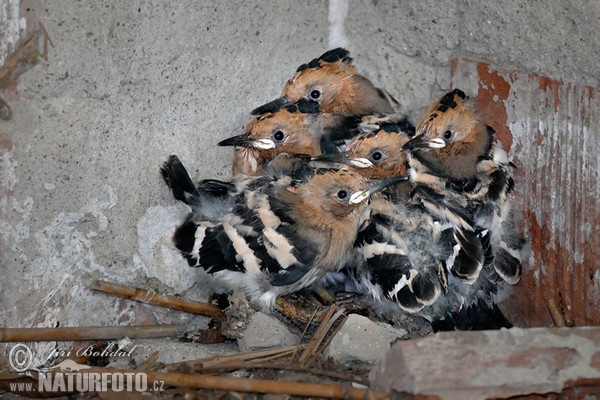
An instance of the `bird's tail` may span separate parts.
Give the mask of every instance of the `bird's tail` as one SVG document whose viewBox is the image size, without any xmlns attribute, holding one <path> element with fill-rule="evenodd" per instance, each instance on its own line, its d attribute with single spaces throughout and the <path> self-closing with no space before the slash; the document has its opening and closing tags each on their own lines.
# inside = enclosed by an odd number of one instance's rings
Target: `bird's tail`
<svg viewBox="0 0 600 400">
<path fill-rule="evenodd" d="M 441 331 L 462 330 L 494 330 L 502 328 L 511 328 L 513 325 L 504 315 L 496 303 L 484 300 L 480 298 L 477 302 L 463 307 L 459 311 L 454 310 L 443 317 L 434 319 L 431 322 L 435 332 Z"/>
<path fill-rule="evenodd" d="M 190 205 L 192 198 L 197 198 L 198 194 L 198 190 L 191 179 L 187 171 L 179 159 L 176 155 L 171 155 L 165 162 L 160 169 L 162 177 L 167 185 L 171 190 L 174 197 L 178 200 Z"/>
<path fill-rule="evenodd" d="M 235 192 L 235 185 L 231 183 L 212 179 L 207 179 L 200 181 L 196 186 L 192 181 L 186 169 L 176 155 L 171 155 L 160 169 L 162 177 L 176 199 L 181 201 L 193 207 L 197 207 L 206 202 L 212 200 L 217 200 L 226 198 Z"/>
</svg>

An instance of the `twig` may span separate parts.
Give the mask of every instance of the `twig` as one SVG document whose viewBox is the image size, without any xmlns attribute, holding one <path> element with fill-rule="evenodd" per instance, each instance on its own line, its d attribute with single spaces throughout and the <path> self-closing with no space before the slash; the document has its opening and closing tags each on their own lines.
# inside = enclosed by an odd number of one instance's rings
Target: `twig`
<svg viewBox="0 0 600 400">
<path fill-rule="evenodd" d="M 345 323 L 347 319 L 347 318 L 345 315 L 341 323 L 336 327 L 334 331 L 330 333 L 328 337 L 324 340 L 323 344 L 320 347 L 320 352 L 323 352 L 329 345 L 335 336 L 341 329 Z M 312 365 L 316 360 L 317 354 L 319 353 L 314 353 L 309 360 L 308 365 Z"/>
<path fill-rule="evenodd" d="M 279 348 L 238 353 L 222 356 L 192 360 L 174 363 L 166 364 L 165 367 L 168 371 L 172 371 L 182 366 L 187 366 L 204 369 L 213 369 L 225 366 L 231 366 L 236 363 L 243 365 L 244 362 L 255 360 L 273 359 L 283 357 L 292 354 L 295 350 L 297 346 L 285 346 Z"/>
<path fill-rule="evenodd" d="M 141 371 L 145 371 L 149 370 L 152 365 L 157 361 L 159 356 L 159 352 L 157 351 L 153 353 L 145 360 L 145 361 L 138 366 L 137 370 Z"/>
<path fill-rule="evenodd" d="M 192 301 L 169 295 L 165 295 L 137 288 L 133 288 L 106 281 L 98 280 L 92 290 L 103 293 L 129 299 L 140 302 L 164 307 L 176 310 L 213 317 L 222 316 L 221 310 L 219 307 L 209 304 Z"/>
<path fill-rule="evenodd" d="M 320 344 L 324 341 L 330 329 L 335 322 L 345 311 L 343 308 L 338 311 L 335 305 L 330 308 L 330 309 L 317 329 L 317 330 L 298 360 L 299 364 L 307 366 L 311 365 L 316 357 L 314 357 L 318 352 Z"/>
<path fill-rule="evenodd" d="M 125 337 L 132 338 L 143 338 L 172 337 L 177 336 L 184 332 L 184 327 L 176 325 L 147 325 L 145 326 L 135 326 L 113 327 L 102 326 L 96 327 L 68 327 L 46 328 L 0 328 L 0 342 L 23 342 L 46 341 L 72 341 L 116 339 Z"/>
<path fill-rule="evenodd" d="M 291 381 L 281 381 L 258 379 L 244 379 L 240 378 L 161 372 L 147 371 L 148 388 L 153 388 L 152 382 L 162 382 L 164 386 L 187 387 L 198 389 L 245 392 L 250 393 L 271 393 L 286 394 L 298 396 L 350 399 L 385 399 L 390 398 L 389 393 L 367 389 L 353 387 L 349 384 L 320 384 Z M 100 372 L 115 372 L 128 373 L 137 371 L 96 367 L 86 369 L 85 373 Z"/>
<path fill-rule="evenodd" d="M 319 310 L 320 309 L 316 308 L 311 316 L 304 329 L 300 337 L 299 342 L 300 343 L 302 343 L 310 327 Z M 298 352 L 302 347 L 303 346 L 297 345 L 295 348 L 294 353 L 293 351 L 292 359 L 296 359 Z"/>
<path fill-rule="evenodd" d="M 43 24 L 39 23 L 38 28 L 33 32 L 23 41 L 19 44 L 17 49 L 13 52 L 5 63 L 0 69 L 0 88 L 6 88 L 16 77 L 27 69 L 29 65 L 37 64 L 40 55 L 46 62 L 48 59 L 48 43 L 54 47 L 54 46 Z M 39 37 L 43 35 L 43 50 L 41 56 L 39 49 Z"/>
<path fill-rule="evenodd" d="M 319 341 L 319 337 L 324 329 L 326 324 L 331 318 L 335 312 L 337 306 L 333 305 L 328 311 L 311 339 L 304 349 L 304 350 L 300 355 L 298 361 L 299 364 L 303 364 L 306 359 L 314 352 L 315 347 L 318 346 Z"/>
<path fill-rule="evenodd" d="M 257 379 L 246 379 L 227 377 L 181 374 L 148 372 L 148 381 L 163 381 L 166 386 L 184 386 L 193 388 L 258 393 L 275 393 L 299 396 L 352 399 L 363 399 L 368 398 L 379 399 L 390 398 L 388 393 L 359 388 L 355 388 L 348 384 L 319 384 L 290 381 L 280 381 Z"/>
<path fill-rule="evenodd" d="M 552 319 L 556 327 L 566 327 L 566 324 L 563 316 L 553 299 L 548 299 L 547 302 L 547 307 L 550 313 Z"/>
<path fill-rule="evenodd" d="M 357 378 L 353 376 L 333 371 L 327 371 L 295 365 L 278 363 L 254 363 L 252 364 L 247 364 L 242 367 L 244 369 L 271 369 L 292 371 L 301 372 L 338 379 L 351 382 L 355 382 L 363 385 L 368 386 L 369 382 L 363 379 Z"/>
</svg>

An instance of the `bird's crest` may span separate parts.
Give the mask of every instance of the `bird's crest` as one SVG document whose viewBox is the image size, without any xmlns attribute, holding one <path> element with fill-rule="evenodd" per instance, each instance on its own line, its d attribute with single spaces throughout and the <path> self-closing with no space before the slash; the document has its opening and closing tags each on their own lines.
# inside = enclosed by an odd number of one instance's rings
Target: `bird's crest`
<svg viewBox="0 0 600 400">
<path fill-rule="evenodd" d="M 278 98 L 252 110 L 251 114 L 259 117 L 260 118 L 268 118 L 274 114 L 284 109 L 291 113 L 317 114 L 322 111 L 318 103 L 307 99 L 303 98 L 295 102 L 287 102 L 285 98 Z"/>
<path fill-rule="evenodd" d="M 343 48 L 336 48 L 323 53 L 320 57 L 316 58 L 305 64 L 299 66 L 296 72 L 301 72 L 309 68 L 317 69 L 327 64 L 331 64 L 340 61 L 345 64 L 351 65 L 352 59 L 349 55 L 349 51 Z"/>
<path fill-rule="evenodd" d="M 446 124 L 446 120 L 453 119 L 452 115 L 455 115 L 465 109 L 465 102 L 469 99 L 463 91 L 459 89 L 455 89 L 449 92 L 448 92 L 436 102 L 431 105 L 421 118 L 416 128 L 416 132 L 420 134 L 428 131 L 432 129 L 433 125 L 438 124 Z"/>
</svg>

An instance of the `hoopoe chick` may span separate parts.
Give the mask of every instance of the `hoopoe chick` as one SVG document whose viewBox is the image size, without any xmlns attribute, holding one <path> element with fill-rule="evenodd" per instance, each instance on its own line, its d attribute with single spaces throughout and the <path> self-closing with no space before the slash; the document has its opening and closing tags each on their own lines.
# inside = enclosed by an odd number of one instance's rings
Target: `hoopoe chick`
<svg viewBox="0 0 600 400">
<path fill-rule="evenodd" d="M 424 206 L 438 218 L 449 221 L 480 236 L 488 236 L 490 250 L 487 256 L 494 268 L 488 272 L 491 280 L 504 281 L 514 286 L 519 280 L 521 272 L 520 250 L 522 244 L 516 228 L 511 208 L 509 196 L 514 186 L 512 171 L 513 166 L 502 146 L 496 139 L 494 130 L 479 120 L 473 103 L 460 89 L 454 89 L 432 105 L 422 116 L 416 128 L 417 136 L 403 147 L 411 152 L 410 165 L 411 180 L 420 194 Z"/>
<path fill-rule="evenodd" d="M 495 290 L 493 283 L 480 276 L 474 277 L 460 272 L 470 268 L 473 263 L 482 264 L 485 257 L 485 244 L 474 235 L 463 237 L 464 232 L 435 220 L 425 209 L 413 204 L 403 204 L 380 198 L 372 201 L 372 219 L 358 234 L 355 246 L 364 259 L 364 267 L 349 271 L 360 288 L 364 288 L 376 301 L 376 308 L 385 315 L 398 310 L 423 317 L 430 321 L 435 331 L 448 330 L 494 329 L 511 326 L 492 300 Z"/>
<path fill-rule="evenodd" d="M 408 162 L 408 153 L 401 148 L 415 135 L 412 131 L 404 129 L 394 124 L 384 124 L 379 131 L 366 133 L 356 136 L 349 144 L 346 153 L 336 155 L 315 157 L 319 160 L 345 163 L 353 167 L 362 175 L 368 178 L 382 178 L 406 174 L 409 167 Z M 436 218 L 429 221 L 445 228 L 444 233 L 448 241 L 447 245 L 455 249 L 451 265 L 451 272 L 463 281 L 471 283 L 476 280 L 484 262 L 483 245 L 479 237 L 461 228 L 447 224 L 442 220 L 441 225 Z M 401 182 L 383 191 L 387 194 L 386 199 L 392 202 L 399 208 L 396 212 L 403 213 L 407 208 L 413 208 L 420 204 L 420 198 L 415 194 L 411 182 Z M 413 217 L 418 216 L 413 213 Z"/>
<path fill-rule="evenodd" d="M 321 108 L 322 112 L 348 116 L 364 115 L 375 113 L 399 113 L 399 104 L 386 90 L 376 87 L 369 79 L 358 73 L 347 50 L 342 48 L 337 48 L 328 51 L 306 64 L 301 65 L 291 79 L 287 81 L 281 93 L 281 97 L 253 110 L 251 114 L 262 114 L 282 103 L 295 102 L 303 99 L 314 102 Z"/>
<path fill-rule="evenodd" d="M 303 100 L 293 103 L 280 104 L 276 109 L 253 118 L 247 125 L 243 134 L 231 137 L 220 142 L 219 146 L 236 146 L 233 163 L 233 170 L 234 176 L 240 175 L 256 176 L 262 174 L 268 162 L 276 155 L 284 152 L 294 154 L 303 154 L 314 156 L 324 153 L 328 154 L 337 153 L 345 149 L 348 142 L 355 136 L 363 132 L 379 128 L 381 124 L 400 126 L 404 129 L 414 131 L 414 127 L 405 119 L 395 120 L 392 116 L 380 114 L 360 117 L 344 117 L 321 113 L 317 104 Z"/>
<path fill-rule="evenodd" d="M 475 320 L 460 309 L 468 310 L 471 305 L 481 301 L 474 288 L 485 286 L 476 280 L 485 260 L 485 243 L 472 233 L 437 220 L 420 206 L 419 200 L 414 198 L 412 185 L 407 182 L 402 182 L 386 189 L 386 197 L 372 200 L 373 215 L 369 224 L 359 233 L 356 246 L 365 259 L 366 266 L 359 271 L 349 271 L 375 299 L 379 303 L 385 304 L 388 299 L 405 312 L 420 315 L 431 321 L 435 329 L 480 329 L 510 325 L 494 309 L 486 310 L 502 323 L 497 326 Z M 380 131 L 360 134 L 349 143 L 345 154 L 320 156 L 316 160 L 343 162 L 351 166 L 366 177 L 384 177 L 407 173 L 408 165 L 408 155 L 402 148 L 411 138 L 413 131 L 405 133 L 396 126 L 382 125 Z"/>
<path fill-rule="evenodd" d="M 407 153 L 401 149 L 414 135 L 414 128 L 403 121 L 398 122 L 386 121 L 372 126 L 373 131 L 360 133 L 351 139 L 343 153 L 325 155 L 314 157 L 314 161 L 338 162 L 349 165 L 362 175 L 371 179 L 403 175 L 407 175 L 408 165 Z M 402 201 L 406 201 L 412 189 L 410 182 L 402 182 L 392 187 L 388 187 L 385 191 L 390 199 L 398 199 L 402 197 Z"/>
<path fill-rule="evenodd" d="M 321 153 L 321 141 L 324 131 L 319 122 L 320 118 L 318 106 L 305 102 L 290 104 L 281 104 L 278 108 L 264 114 L 255 117 L 246 126 L 243 134 L 231 137 L 218 143 L 219 146 L 235 146 L 235 150 L 233 162 L 233 172 L 234 176 L 242 175 L 253 176 L 261 175 L 269 162 L 277 155 L 282 153 L 303 154 L 313 156 Z"/>
<path fill-rule="evenodd" d="M 316 169 L 308 165 L 305 158 L 280 154 L 270 164 L 270 175 L 238 182 L 235 186 L 227 182 L 210 181 L 209 191 L 204 190 L 205 183 L 195 187 L 177 156 L 171 156 L 161 169 L 164 180 L 173 191 L 174 197 L 190 205 L 192 212 L 174 234 L 174 244 L 192 267 L 201 267 L 233 289 L 241 288 L 256 307 L 268 311 L 273 307 L 276 297 L 297 291 L 310 285 L 326 273 L 343 265 L 352 257 L 353 244 L 358 230 L 369 215 L 369 198 L 379 190 L 406 177 L 372 182 L 358 174 L 336 169 Z"/>
</svg>

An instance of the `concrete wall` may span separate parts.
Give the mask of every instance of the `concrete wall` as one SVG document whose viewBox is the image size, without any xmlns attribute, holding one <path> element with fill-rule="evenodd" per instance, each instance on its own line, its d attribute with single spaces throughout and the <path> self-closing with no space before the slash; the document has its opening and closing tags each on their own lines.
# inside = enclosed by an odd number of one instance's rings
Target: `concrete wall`
<svg viewBox="0 0 600 400">
<path fill-rule="evenodd" d="M 557 0 L 527 2 L 511 0 L 489 2 L 416 0 L 399 1 L 377 0 L 284 1 L 180 2 L 106 0 L 90 2 L 45 1 L 37 12 L 55 46 L 49 48 L 48 59 L 24 73 L 14 85 L 0 93 L 12 108 L 12 119 L 0 122 L 0 322 L 8 327 L 98 325 L 183 322 L 189 317 L 91 293 L 88 288 L 95 279 L 105 279 L 205 299 L 206 278 L 202 272 L 190 269 L 170 246 L 170 235 L 187 210 L 175 201 L 161 180 L 157 169 L 170 153 L 178 154 L 196 178 L 229 178 L 231 150 L 214 146 L 219 140 L 241 132 L 251 109 L 275 97 L 298 65 L 335 46 L 347 45 L 362 72 L 397 97 L 412 119 L 450 85 L 450 59 L 454 56 L 471 56 L 494 64 L 513 66 L 556 79 L 598 86 L 600 43 L 600 2 Z"/>
</svg>

